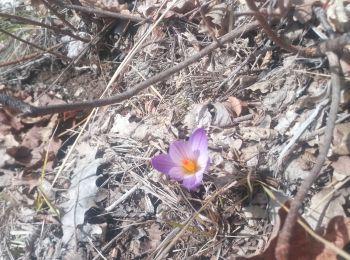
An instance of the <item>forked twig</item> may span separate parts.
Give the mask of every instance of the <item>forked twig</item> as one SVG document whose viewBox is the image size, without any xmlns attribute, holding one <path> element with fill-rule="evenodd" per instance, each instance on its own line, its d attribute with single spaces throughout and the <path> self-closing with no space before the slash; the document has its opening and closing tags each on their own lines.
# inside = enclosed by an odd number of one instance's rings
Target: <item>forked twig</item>
<svg viewBox="0 0 350 260">
<path fill-rule="evenodd" d="M 340 101 L 340 94 L 341 86 L 339 58 L 335 53 L 331 52 L 327 54 L 331 73 L 332 93 L 332 99 L 330 107 L 330 111 L 328 117 L 323 144 L 320 148 L 318 157 L 315 164 L 307 178 L 302 183 L 294 199 L 291 203 L 291 206 L 283 227 L 279 235 L 275 251 L 276 258 L 281 260 L 288 259 L 289 250 L 291 241 L 290 240 L 293 232 L 293 228 L 298 218 L 298 211 L 302 205 L 303 201 L 315 180 L 317 179 L 325 161 L 331 143 Z"/>
</svg>

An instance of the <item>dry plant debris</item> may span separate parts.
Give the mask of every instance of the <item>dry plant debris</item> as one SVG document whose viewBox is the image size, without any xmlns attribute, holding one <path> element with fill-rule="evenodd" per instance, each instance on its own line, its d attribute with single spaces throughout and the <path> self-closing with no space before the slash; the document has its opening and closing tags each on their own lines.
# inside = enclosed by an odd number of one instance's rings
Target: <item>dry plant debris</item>
<svg viewBox="0 0 350 260">
<path fill-rule="evenodd" d="M 125 1 L 50 0 L 36 1 L 19 0 L 0 3 L 0 79 L 0 207 L 0 258 L 7 259 L 233 259 L 350 259 L 348 247 L 350 232 L 349 209 L 350 124 L 349 117 L 349 1 L 287 1 L 241 1 L 222 0 L 206 1 L 161 1 L 157 0 Z M 170 172 L 150 161 L 160 154 L 173 154 L 174 142 L 186 153 L 187 144 L 192 142 L 198 131 L 206 133 L 205 148 L 191 150 L 191 156 L 179 159 L 184 176 L 171 179 L 164 174 Z M 207 145 L 210 162 L 207 170 L 199 161 L 202 151 L 206 156 Z M 199 176 L 193 184 L 179 183 L 186 174 Z M 75 110 L 96 108 L 96 104 L 103 107 L 88 116 Z M 25 113 L 34 107 L 46 113 Z M 18 111 L 30 116 L 41 115 L 33 118 L 15 115 Z M 98 100 L 102 93 L 110 98 Z M 44 110 L 52 105 L 56 110 Z"/>
</svg>

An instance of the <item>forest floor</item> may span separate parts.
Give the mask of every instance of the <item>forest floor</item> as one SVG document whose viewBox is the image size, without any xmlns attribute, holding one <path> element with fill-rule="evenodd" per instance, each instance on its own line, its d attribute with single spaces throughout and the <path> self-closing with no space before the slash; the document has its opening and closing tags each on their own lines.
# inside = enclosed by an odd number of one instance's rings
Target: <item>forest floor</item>
<svg viewBox="0 0 350 260">
<path fill-rule="evenodd" d="M 281 259 L 281 245 L 289 247 L 289 259 L 350 259 L 350 192 L 349 188 L 350 146 L 349 94 L 350 66 L 350 1 L 290 1 L 291 6 L 283 7 L 271 1 L 164 1 L 154 0 L 126 1 L 93 1 L 19 0 L 0 3 L 0 95 L 11 96 L 36 106 L 71 103 L 113 96 L 137 89 L 133 94 L 108 106 L 34 117 L 21 115 L 6 105 L 0 107 L 0 259 L 234 259 Z M 175 140 L 187 140 L 197 128 L 204 128 L 208 141 L 210 164 L 199 187 L 192 191 L 152 167 L 151 158 L 166 151 Z M 299 222 L 286 231 L 285 223 L 294 223 L 286 217 L 288 207 L 299 212 Z M 291 241 L 283 240 L 285 234 L 291 235 Z"/>
</svg>

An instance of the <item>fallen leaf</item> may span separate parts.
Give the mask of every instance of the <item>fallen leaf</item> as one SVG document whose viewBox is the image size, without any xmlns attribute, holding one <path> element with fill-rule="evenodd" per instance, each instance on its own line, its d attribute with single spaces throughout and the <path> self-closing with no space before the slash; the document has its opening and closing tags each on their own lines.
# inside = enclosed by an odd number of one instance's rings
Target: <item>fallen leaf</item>
<svg viewBox="0 0 350 260">
<path fill-rule="evenodd" d="M 258 163 L 259 149 L 258 145 L 253 145 L 241 149 L 241 152 L 242 154 L 240 158 L 241 161 L 245 162 L 248 167 L 255 167 Z"/>
<path fill-rule="evenodd" d="M 276 130 L 267 128 L 255 127 L 240 127 L 239 129 L 242 136 L 242 139 L 249 140 L 259 141 L 264 140 L 270 140 L 274 139 L 278 136 L 278 132 Z"/>
<path fill-rule="evenodd" d="M 60 104 L 65 104 L 65 102 L 57 97 L 46 94 L 44 95 L 43 95 L 37 100 L 33 103 L 33 105 L 38 106 L 57 105 Z M 31 125 L 32 124 L 36 124 L 36 123 L 49 121 L 49 119 L 53 116 L 51 115 L 44 115 L 46 116 L 32 117 L 26 117 L 21 119 L 21 121 L 22 123 Z"/>
<path fill-rule="evenodd" d="M 238 112 L 240 114 L 244 105 L 244 102 L 232 97 L 231 102 L 225 101 L 227 102 L 222 102 L 203 104 L 198 104 L 192 105 L 189 111 L 185 116 L 184 123 L 189 129 L 193 129 L 197 127 L 206 127 L 211 126 L 225 127 L 229 126 L 233 124 L 233 119 L 236 117 Z"/>
<path fill-rule="evenodd" d="M 324 237 L 325 239 L 334 244 L 339 248 L 341 249 L 345 247 L 349 243 L 350 231 L 350 218 L 347 218 L 343 216 L 337 216 L 332 219 L 328 224 L 327 231 L 326 229 L 326 234 Z M 321 260 L 332 259 L 339 259 L 341 258 L 337 255 L 336 255 L 334 251 L 328 248 L 323 248 L 323 244 L 319 242 L 318 243 L 318 247 L 322 249 L 323 250 L 321 254 L 316 257 L 315 259 Z"/>
<path fill-rule="evenodd" d="M 199 25 L 200 27 L 199 33 L 206 33 L 212 31 L 214 32 L 216 37 L 217 37 L 221 36 L 227 32 L 228 26 L 227 5 L 226 3 L 222 3 L 216 4 L 217 3 L 213 3 L 208 6 L 209 7 L 203 8 L 203 11 L 205 18 L 201 17 L 201 20 Z M 206 21 L 203 20 L 206 19 Z"/>
<path fill-rule="evenodd" d="M 331 165 L 336 173 L 337 174 L 339 174 L 343 176 L 344 177 L 342 178 L 347 177 L 350 175 L 350 170 L 349 172 L 350 166 L 350 157 L 348 156 L 341 156 L 337 159 L 338 160 L 334 162 L 333 161 Z M 338 181 L 340 181 L 339 179 Z"/>
<path fill-rule="evenodd" d="M 331 259 L 338 259 L 338 255 L 333 250 L 326 248 L 324 244 L 320 242 L 307 233 L 297 222 L 292 232 L 289 254 L 289 259 L 316 259 L 320 260 Z M 350 219 L 342 216 L 336 216 L 328 224 L 327 230 L 323 236 L 325 239 L 334 244 L 341 249 L 350 242 Z M 281 209 L 279 211 L 279 218 L 276 225 L 275 225 L 269 241 L 266 246 L 265 251 L 260 254 L 249 257 L 238 257 L 237 259 L 243 260 L 243 259 L 266 260 L 266 259 L 275 260 L 275 250 L 279 233 L 286 219 L 286 214 L 285 210 Z"/>
<path fill-rule="evenodd" d="M 346 213 L 343 206 L 346 202 L 346 198 L 349 193 L 350 189 L 348 188 L 339 189 L 339 187 L 334 187 L 333 185 L 325 188 L 313 196 L 310 202 L 310 204 L 306 209 L 306 211 L 303 216 L 307 222 L 313 229 L 318 230 L 325 227 L 330 220 L 334 217 L 341 215 L 341 216 L 346 215 Z"/>
<path fill-rule="evenodd" d="M 68 200 L 61 205 L 64 210 L 64 214 L 61 220 L 63 233 L 62 242 L 71 248 L 74 248 L 75 244 L 73 237 L 76 231 L 77 227 L 84 224 L 85 212 L 95 205 L 95 200 L 96 194 L 99 188 L 96 184 L 96 181 L 98 177 L 96 173 L 97 169 L 102 163 L 103 159 L 96 159 L 95 157 L 97 150 L 97 146 L 93 147 L 86 143 L 81 143 L 76 148 L 79 155 L 79 165 L 72 171 L 71 187 L 67 190 L 67 194 L 64 195 Z"/>
<path fill-rule="evenodd" d="M 224 103 L 214 103 L 208 105 L 208 110 L 212 116 L 212 125 L 222 127 L 228 126 L 232 124 L 232 120 L 233 116 L 232 111 L 230 111 Z"/>
<path fill-rule="evenodd" d="M 335 1 L 331 1 L 331 3 L 328 7 L 326 11 L 327 11 L 327 17 L 334 30 L 340 33 L 348 32 L 350 29 L 350 5 L 348 1 L 340 0 L 333 0 Z"/>
<path fill-rule="evenodd" d="M 231 109 L 236 115 L 236 117 L 239 117 L 241 115 L 243 108 L 247 106 L 246 102 L 244 102 L 241 100 L 235 97 L 231 96 L 232 97 L 229 97 L 227 102 L 224 104 L 227 104 L 228 109 Z"/>
<path fill-rule="evenodd" d="M 332 153 L 338 155 L 349 155 L 350 153 L 350 123 L 344 123 L 342 124 L 337 124 L 335 127 L 333 134 Z"/>
</svg>

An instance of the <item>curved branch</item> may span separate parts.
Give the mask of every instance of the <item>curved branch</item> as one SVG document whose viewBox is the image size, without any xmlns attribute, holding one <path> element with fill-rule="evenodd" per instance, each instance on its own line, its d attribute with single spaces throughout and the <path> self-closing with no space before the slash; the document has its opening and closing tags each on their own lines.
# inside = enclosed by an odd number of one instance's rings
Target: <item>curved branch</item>
<svg viewBox="0 0 350 260">
<path fill-rule="evenodd" d="M 137 94 L 141 91 L 156 83 L 163 81 L 172 75 L 187 67 L 225 43 L 247 32 L 254 30 L 259 26 L 259 22 L 252 22 L 252 23 L 242 26 L 228 33 L 219 39 L 218 42 L 214 42 L 203 49 L 199 52 L 173 67 L 165 70 L 131 88 L 120 94 L 115 95 L 108 98 L 100 99 L 89 101 L 67 104 L 51 105 L 44 107 L 36 107 L 23 102 L 11 96 L 4 95 L 0 95 L 0 103 L 13 109 L 21 113 L 25 116 L 35 117 L 49 114 L 60 113 L 76 110 L 80 110 L 91 109 L 116 103 L 127 99 Z"/>
</svg>

